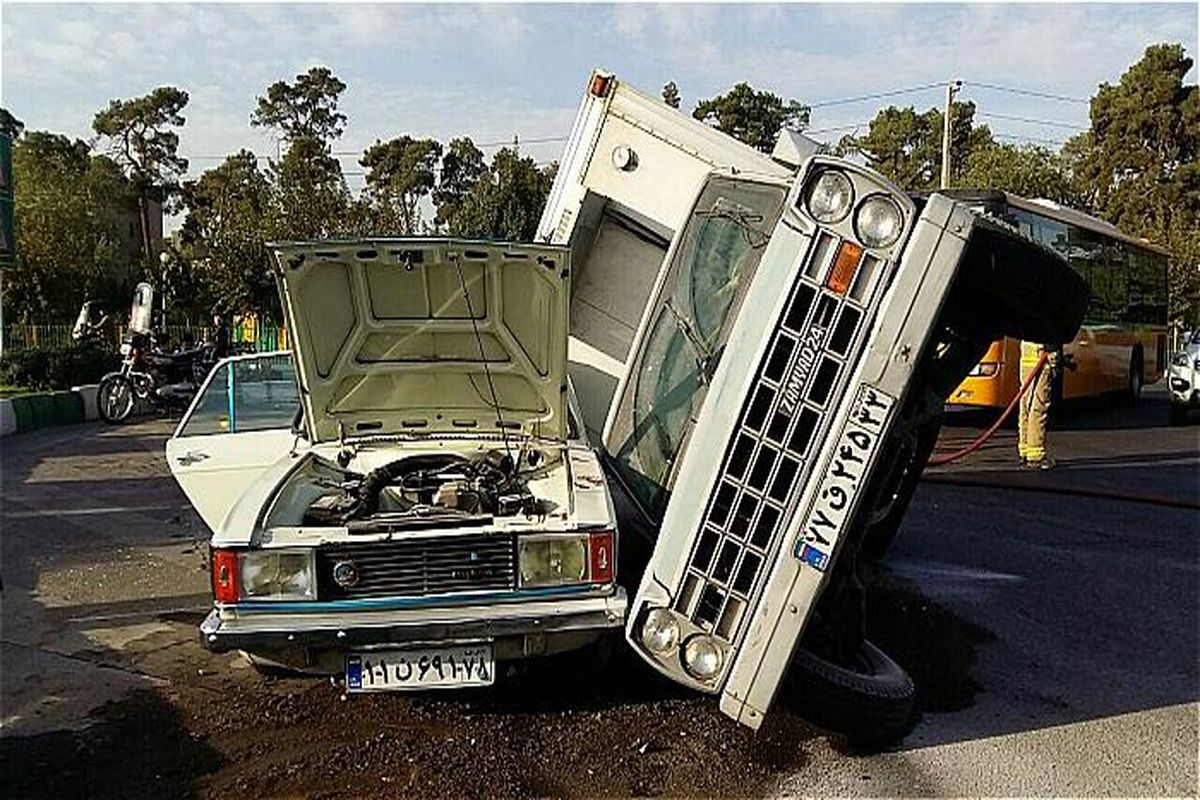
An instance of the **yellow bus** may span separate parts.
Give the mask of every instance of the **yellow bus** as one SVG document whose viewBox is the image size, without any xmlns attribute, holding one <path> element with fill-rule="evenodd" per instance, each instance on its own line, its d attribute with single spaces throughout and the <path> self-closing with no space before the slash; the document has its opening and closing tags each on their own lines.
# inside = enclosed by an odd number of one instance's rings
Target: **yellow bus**
<svg viewBox="0 0 1200 800">
<path fill-rule="evenodd" d="M 1076 339 L 1062 348 L 1064 367 L 1060 382 L 1055 385 L 1055 398 L 1072 399 L 1121 391 L 1136 400 L 1143 385 L 1160 380 L 1167 366 L 1167 251 L 1124 233 L 1107 222 L 1049 201 L 1028 199 L 1002 191 L 955 190 L 946 194 L 1016 226 L 1027 236 L 1063 254 L 1086 281 L 1092 294 L 1087 314 Z M 949 402 L 955 405 L 1005 408 L 1019 389 L 1020 342 L 1007 338 L 995 341 L 967 379 L 952 394 Z"/>
</svg>

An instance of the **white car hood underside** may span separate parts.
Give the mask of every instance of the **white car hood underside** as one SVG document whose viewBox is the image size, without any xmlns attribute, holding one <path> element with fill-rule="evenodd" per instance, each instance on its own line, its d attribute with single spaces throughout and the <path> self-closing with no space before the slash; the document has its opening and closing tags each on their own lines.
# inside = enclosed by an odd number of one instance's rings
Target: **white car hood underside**
<svg viewBox="0 0 1200 800">
<path fill-rule="evenodd" d="M 562 247 L 441 239 L 366 239 L 332 242 L 271 244 L 281 278 L 281 293 L 305 411 L 316 442 L 363 435 L 457 433 L 498 434 L 501 419 L 506 431 L 561 440 L 565 438 L 569 254 Z"/>
</svg>

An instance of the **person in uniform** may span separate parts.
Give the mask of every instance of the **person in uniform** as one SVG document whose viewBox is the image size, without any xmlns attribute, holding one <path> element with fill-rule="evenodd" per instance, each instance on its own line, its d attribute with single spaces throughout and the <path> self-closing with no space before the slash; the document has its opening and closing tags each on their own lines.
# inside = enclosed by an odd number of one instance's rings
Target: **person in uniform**
<svg viewBox="0 0 1200 800">
<path fill-rule="evenodd" d="M 1028 390 L 1020 399 L 1018 424 L 1019 432 L 1018 449 L 1023 466 L 1032 469 L 1051 469 L 1055 463 L 1048 450 L 1046 434 L 1051 401 L 1051 388 L 1053 377 L 1058 367 L 1058 353 L 1037 343 L 1022 341 L 1021 346 L 1020 373 L 1021 386 L 1026 381 L 1030 373 L 1036 368 L 1043 353 L 1047 353 L 1047 361 Z"/>
</svg>

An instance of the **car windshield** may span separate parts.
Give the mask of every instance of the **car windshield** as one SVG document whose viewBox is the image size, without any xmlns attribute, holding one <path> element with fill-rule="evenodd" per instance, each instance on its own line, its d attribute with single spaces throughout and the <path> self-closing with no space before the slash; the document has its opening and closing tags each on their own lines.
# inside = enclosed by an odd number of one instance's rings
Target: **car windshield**
<svg viewBox="0 0 1200 800">
<path fill-rule="evenodd" d="M 715 370 L 732 315 L 758 265 L 782 208 L 786 190 L 781 186 L 715 177 L 706 186 L 682 235 L 653 315 L 650 331 L 632 367 L 634 372 L 622 403 L 621 418 L 614 430 L 618 435 L 617 459 L 622 476 L 647 514 L 657 523 L 665 509 L 673 465 L 703 401 L 706 385 Z"/>
</svg>

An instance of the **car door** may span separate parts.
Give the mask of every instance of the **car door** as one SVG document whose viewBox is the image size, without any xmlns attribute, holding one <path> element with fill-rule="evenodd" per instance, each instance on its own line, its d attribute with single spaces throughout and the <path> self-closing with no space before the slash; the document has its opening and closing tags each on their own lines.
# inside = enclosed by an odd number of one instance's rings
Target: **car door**
<svg viewBox="0 0 1200 800">
<path fill-rule="evenodd" d="M 170 470 L 194 508 L 210 529 L 216 530 L 234 503 L 263 471 L 291 451 L 298 438 L 291 427 L 299 406 L 294 366 L 290 352 L 272 352 L 224 359 L 211 371 L 186 414 L 166 446 L 166 454 Z"/>
</svg>

